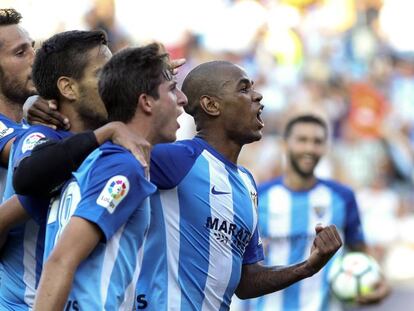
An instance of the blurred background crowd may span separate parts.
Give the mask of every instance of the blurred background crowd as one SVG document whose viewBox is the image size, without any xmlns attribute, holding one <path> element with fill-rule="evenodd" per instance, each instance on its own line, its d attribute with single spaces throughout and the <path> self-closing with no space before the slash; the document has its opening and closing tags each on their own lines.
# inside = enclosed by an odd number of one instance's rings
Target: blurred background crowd
<svg viewBox="0 0 414 311">
<path fill-rule="evenodd" d="M 356 192 L 368 244 L 374 247 L 376 256 L 392 284 L 413 284 L 414 276 L 414 170 L 414 40 L 410 32 L 414 27 L 414 1 L 398 0 L 178 0 L 171 1 L 161 0 L 73 0 L 69 1 L 39 0 L 2 0 L 2 7 L 14 7 L 23 14 L 23 25 L 38 43 L 55 33 L 63 30 L 104 28 L 109 35 L 110 47 L 114 52 L 126 46 L 140 44 L 155 40 L 163 43 L 173 59 L 184 57 L 188 60 L 179 73 L 180 81 L 191 68 L 202 62 L 215 59 L 225 59 L 242 65 L 255 82 L 255 86 L 263 95 L 265 127 L 263 140 L 243 148 L 241 163 L 250 169 L 259 183 L 279 175 L 283 168 L 282 131 L 286 118 L 301 111 L 321 114 L 329 123 L 331 135 L 329 155 L 321 162 L 317 170 L 319 176 L 333 178 L 351 186 Z M 190 138 L 195 132 L 190 116 L 183 116 L 179 138 Z"/>
</svg>

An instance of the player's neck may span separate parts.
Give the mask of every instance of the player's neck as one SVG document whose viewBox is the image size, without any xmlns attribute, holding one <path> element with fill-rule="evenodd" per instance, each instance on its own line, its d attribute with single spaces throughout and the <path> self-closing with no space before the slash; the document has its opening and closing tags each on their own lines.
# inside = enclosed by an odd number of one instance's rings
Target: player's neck
<svg viewBox="0 0 414 311">
<path fill-rule="evenodd" d="M 286 187 L 295 191 L 303 191 L 309 189 L 313 187 L 317 181 L 316 177 L 314 175 L 308 176 L 310 177 L 305 177 L 295 172 L 291 169 L 287 169 L 286 173 L 285 173 L 283 181 Z"/>
<path fill-rule="evenodd" d="M 94 130 L 105 124 L 106 120 L 102 120 L 96 116 L 92 115 L 82 114 L 76 110 L 75 104 L 66 101 L 62 101 L 58 103 L 59 108 L 59 112 L 70 120 L 70 131 L 74 133 L 78 133 L 89 130 Z"/>
<path fill-rule="evenodd" d="M 0 113 L 12 120 L 16 122 L 21 122 L 23 115 L 23 113 L 22 104 L 10 101 L 9 99 L 5 98 L 3 94 L 0 94 Z"/>
<path fill-rule="evenodd" d="M 228 160 L 233 163 L 237 165 L 238 158 L 242 147 L 240 144 L 223 136 L 220 132 L 216 131 L 217 132 L 203 131 L 197 132 L 197 136 L 202 138 L 217 151 L 222 155 Z"/>
<path fill-rule="evenodd" d="M 159 143 L 158 134 L 159 134 L 158 130 L 153 128 L 153 126 L 154 122 L 151 122 L 151 119 L 144 116 L 143 115 L 139 116 L 136 115 L 132 120 L 127 123 L 126 124 L 126 125 L 131 132 L 135 134 L 140 136 L 145 139 L 152 145 Z"/>
</svg>

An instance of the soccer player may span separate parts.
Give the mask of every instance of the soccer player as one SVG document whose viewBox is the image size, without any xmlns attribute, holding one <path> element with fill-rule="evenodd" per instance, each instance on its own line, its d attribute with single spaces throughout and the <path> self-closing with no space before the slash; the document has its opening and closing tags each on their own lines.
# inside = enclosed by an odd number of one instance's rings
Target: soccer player
<svg viewBox="0 0 414 311">
<path fill-rule="evenodd" d="M 335 181 L 322 179 L 315 176 L 314 171 L 321 157 L 325 154 L 328 135 L 327 125 L 324 120 L 317 116 L 310 114 L 303 114 L 289 120 L 286 126 L 284 135 L 286 151 L 286 169 L 283 176 L 259 186 L 259 226 L 266 249 L 267 257 L 265 262 L 270 265 L 289 265 L 305 259 L 310 251 L 315 234 L 313 229 L 316 224 L 335 224 L 344 240 L 344 244 L 348 249 L 356 251 L 367 251 L 364 239 L 357 205 L 353 191 L 349 188 Z M 282 291 L 253 300 L 245 304 L 245 310 L 261 310 L 274 311 L 303 310 L 310 311 L 337 310 L 339 307 L 334 301 L 330 302 L 328 278 L 329 264 L 321 272 L 313 277 L 297 283 Z M 368 304 L 376 302 L 384 298 L 388 291 L 386 283 L 382 282 L 378 287 L 377 291 L 366 297 L 361 297 L 359 302 Z"/>
<path fill-rule="evenodd" d="M 316 227 L 317 234 L 314 240 L 314 247 L 306 260 L 288 267 L 267 267 L 262 265 L 263 253 L 257 229 L 257 217 L 256 213 L 257 195 L 255 183 L 249 172 L 236 164 L 238 155 L 243 145 L 260 139 L 263 125 L 260 115 L 263 107 L 260 103 L 262 96 L 254 90 L 253 83 L 241 68 L 229 62 L 215 61 L 202 64 L 191 71 L 184 81 L 183 90 L 190 101 L 184 109 L 195 118 L 198 135 L 192 140 L 154 146 L 151 157 L 151 180 L 160 190 L 151 197 L 151 222 L 144 248 L 144 258 L 137 286 L 136 309 L 157 310 L 228 310 L 233 293 L 243 298 L 257 297 L 284 288 L 297 281 L 312 276 L 326 263 L 341 246 L 341 240 L 334 226 Z"/>
<path fill-rule="evenodd" d="M 341 245 L 341 240 L 334 226 L 323 227 L 316 226 L 317 234 L 309 257 L 288 267 L 263 266 L 260 262 L 264 257 L 257 227 L 257 195 L 255 183 L 250 173 L 244 168 L 237 165 L 237 159 L 243 145 L 261 139 L 263 124 L 260 114 L 264 106 L 260 103 L 262 96 L 254 88 L 252 82 L 243 69 L 231 63 L 223 61 L 214 61 L 199 65 L 188 74 L 183 83 L 182 89 L 189 99 L 185 111 L 195 118 L 197 135 L 194 139 L 175 143 L 155 146 L 151 156 L 151 180 L 160 190 L 151 198 L 152 216 L 148 240 L 145 246 L 142 272 L 138 280 L 137 297 L 137 310 L 145 306 L 147 310 L 228 310 L 233 294 L 246 298 L 261 296 L 283 288 L 299 280 L 312 276 L 331 258 Z"/>
<path fill-rule="evenodd" d="M 97 89 L 98 74 L 103 66 L 110 58 L 111 54 L 107 46 L 106 37 L 103 32 L 71 31 L 58 34 L 44 42 L 37 54 L 34 62 L 32 76 L 39 94 L 43 97 L 57 100 L 60 109 L 71 121 L 73 132 L 79 132 L 93 129 L 106 122 L 107 112 L 99 96 Z M 45 215 L 48 205 L 48 201 L 42 200 L 35 202 L 23 197 L 18 200 L 14 196 L 9 201 L 0 207 L 0 232 L 1 242 L 5 242 L 1 253 L 2 271 L 2 285 L 0 289 L 0 310 L 29 310 L 33 304 L 34 295 L 40 276 L 43 254 L 44 226 Z M 131 133 L 122 122 L 111 122 L 93 131 L 88 131 L 81 134 L 75 139 L 76 152 L 80 152 L 84 157 L 105 141 L 109 139 L 122 142 L 126 147 L 131 141 Z M 15 165 L 31 154 L 33 147 L 41 141 L 46 141 L 50 139 L 62 139 L 73 134 L 66 131 L 56 131 L 46 126 L 34 126 L 29 129 L 16 141 L 13 159 Z M 68 159 L 69 166 L 76 165 L 79 161 L 70 148 L 66 148 L 66 141 L 62 141 L 61 148 L 54 150 L 53 155 L 44 163 L 39 163 L 39 166 L 48 165 L 53 170 L 60 170 L 54 163 L 53 157 L 62 156 Z M 19 226 L 14 227 L 16 217 L 18 221 L 27 220 L 30 214 L 22 214 L 25 210 L 21 208 L 20 203 L 29 211 L 37 208 L 45 213 L 40 217 L 34 217 L 38 221 L 30 220 Z M 31 171 L 39 168 L 32 166 Z M 31 174 L 27 174 L 24 178 L 29 178 Z"/>
<path fill-rule="evenodd" d="M 37 94 L 31 78 L 31 68 L 34 56 L 33 41 L 28 34 L 19 24 L 22 17 L 15 9 L 0 9 L 0 203 L 3 196 L 7 171 L 10 149 L 15 137 L 22 131 L 22 126 L 20 122 L 22 118 L 22 108 L 24 103 L 29 96 Z"/>
<path fill-rule="evenodd" d="M 143 167 L 127 150 L 110 143 L 106 143 L 89 155 L 65 187 L 58 201 L 53 202 L 49 215 L 47 229 L 45 256 L 47 260 L 45 264 L 36 298 L 35 310 L 132 310 L 135 294 L 135 287 L 141 266 L 143 246 L 147 234 L 150 217 L 149 195 L 157 188 L 147 180 Z M 132 131 L 139 133 L 152 144 L 175 141 L 176 137 L 175 133 L 179 126 L 177 119 L 187 101 L 186 97 L 177 87 L 170 70 L 167 54 L 160 54 L 158 45 L 152 44 L 141 48 L 127 49 L 115 55 L 103 69 L 99 84 L 99 90 L 108 112 L 109 119 L 125 122 Z"/>
</svg>

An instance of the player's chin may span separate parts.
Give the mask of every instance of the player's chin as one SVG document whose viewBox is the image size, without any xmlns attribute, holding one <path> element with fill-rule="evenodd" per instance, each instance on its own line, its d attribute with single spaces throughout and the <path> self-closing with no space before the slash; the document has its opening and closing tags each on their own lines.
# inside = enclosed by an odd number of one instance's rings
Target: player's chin
<svg viewBox="0 0 414 311">
<path fill-rule="evenodd" d="M 170 143 L 176 141 L 177 138 L 176 131 L 172 132 L 170 132 L 163 136 L 161 143 Z"/>
<path fill-rule="evenodd" d="M 307 169 L 301 168 L 300 171 L 300 175 L 305 178 L 308 178 L 313 176 L 313 174 L 314 170 L 312 169 Z"/>
<path fill-rule="evenodd" d="M 257 141 L 261 139 L 263 137 L 263 133 L 262 128 L 259 129 L 253 132 L 253 138 L 254 140 L 252 141 Z"/>
<path fill-rule="evenodd" d="M 249 136 L 246 140 L 246 144 L 252 143 L 258 141 L 262 138 L 263 134 L 261 130 L 256 131 L 252 132 L 251 132 Z"/>
</svg>

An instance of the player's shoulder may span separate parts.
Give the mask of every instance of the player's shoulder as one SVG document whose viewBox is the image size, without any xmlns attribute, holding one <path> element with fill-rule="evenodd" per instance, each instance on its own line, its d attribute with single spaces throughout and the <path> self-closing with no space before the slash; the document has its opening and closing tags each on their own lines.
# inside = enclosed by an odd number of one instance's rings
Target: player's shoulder
<svg viewBox="0 0 414 311">
<path fill-rule="evenodd" d="M 329 188 L 334 192 L 338 193 L 340 195 L 348 197 L 350 196 L 354 196 L 354 192 L 351 187 L 348 186 L 338 181 L 330 179 L 318 179 L 319 183 Z"/>
<path fill-rule="evenodd" d="M 100 159 L 100 162 L 106 162 L 107 166 L 116 165 L 120 165 L 125 167 L 134 168 L 142 168 L 142 164 L 136 159 L 130 151 L 125 148 L 121 146 L 108 141 L 101 145 L 97 150 L 96 156 Z"/>
<path fill-rule="evenodd" d="M 277 187 L 283 185 L 283 177 L 281 176 L 278 177 L 259 184 L 258 186 L 258 190 L 259 194 L 265 193 L 274 187 Z"/>
<path fill-rule="evenodd" d="M 62 139 L 67 137 L 73 135 L 70 131 L 58 130 L 56 130 L 50 127 L 43 125 L 33 125 L 25 129 L 21 136 L 24 137 L 33 136 L 33 134 L 38 133 L 38 135 L 45 138 L 49 137 L 58 138 Z"/>
<path fill-rule="evenodd" d="M 69 136 L 74 135 L 68 131 L 59 130 L 55 130 L 49 127 L 41 125 L 35 125 L 28 128 L 21 133 L 17 140 L 19 145 L 18 149 L 21 149 L 22 153 L 32 150 L 36 146 L 41 143 L 45 142 L 49 140 L 61 140 Z"/>
<path fill-rule="evenodd" d="M 108 141 L 99 146 L 99 155 L 100 157 L 110 161 L 119 161 L 117 160 L 125 161 L 125 164 L 137 165 L 139 163 L 135 158 L 133 154 L 127 149 L 119 145 L 115 144 L 110 141 Z"/>
<path fill-rule="evenodd" d="M 0 126 L 4 126 L 14 128 L 21 128 L 22 126 L 22 125 L 12 120 L 4 115 L 0 113 Z"/>
<path fill-rule="evenodd" d="M 15 137 L 23 132 L 24 130 L 21 124 L 17 123 L 14 121 L 1 114 L 0 115 L 0 139 L 2 140 L 3 138 L 7 140 L 10 138 Z"/>
<path fill-rule="evenodd" d="M 193 157 L 197 154 L 201 153 L 201 149 L 194 139 L 189 140 L 182 140 L 171 143 L 163 143 L 155 145 L 152 150 L 151 156 L 156 158 L 159 157 L 163 157 L 167 156 L 171 157 L 180 158 L 184 157 L 186 158 Z"/>
</svg>

